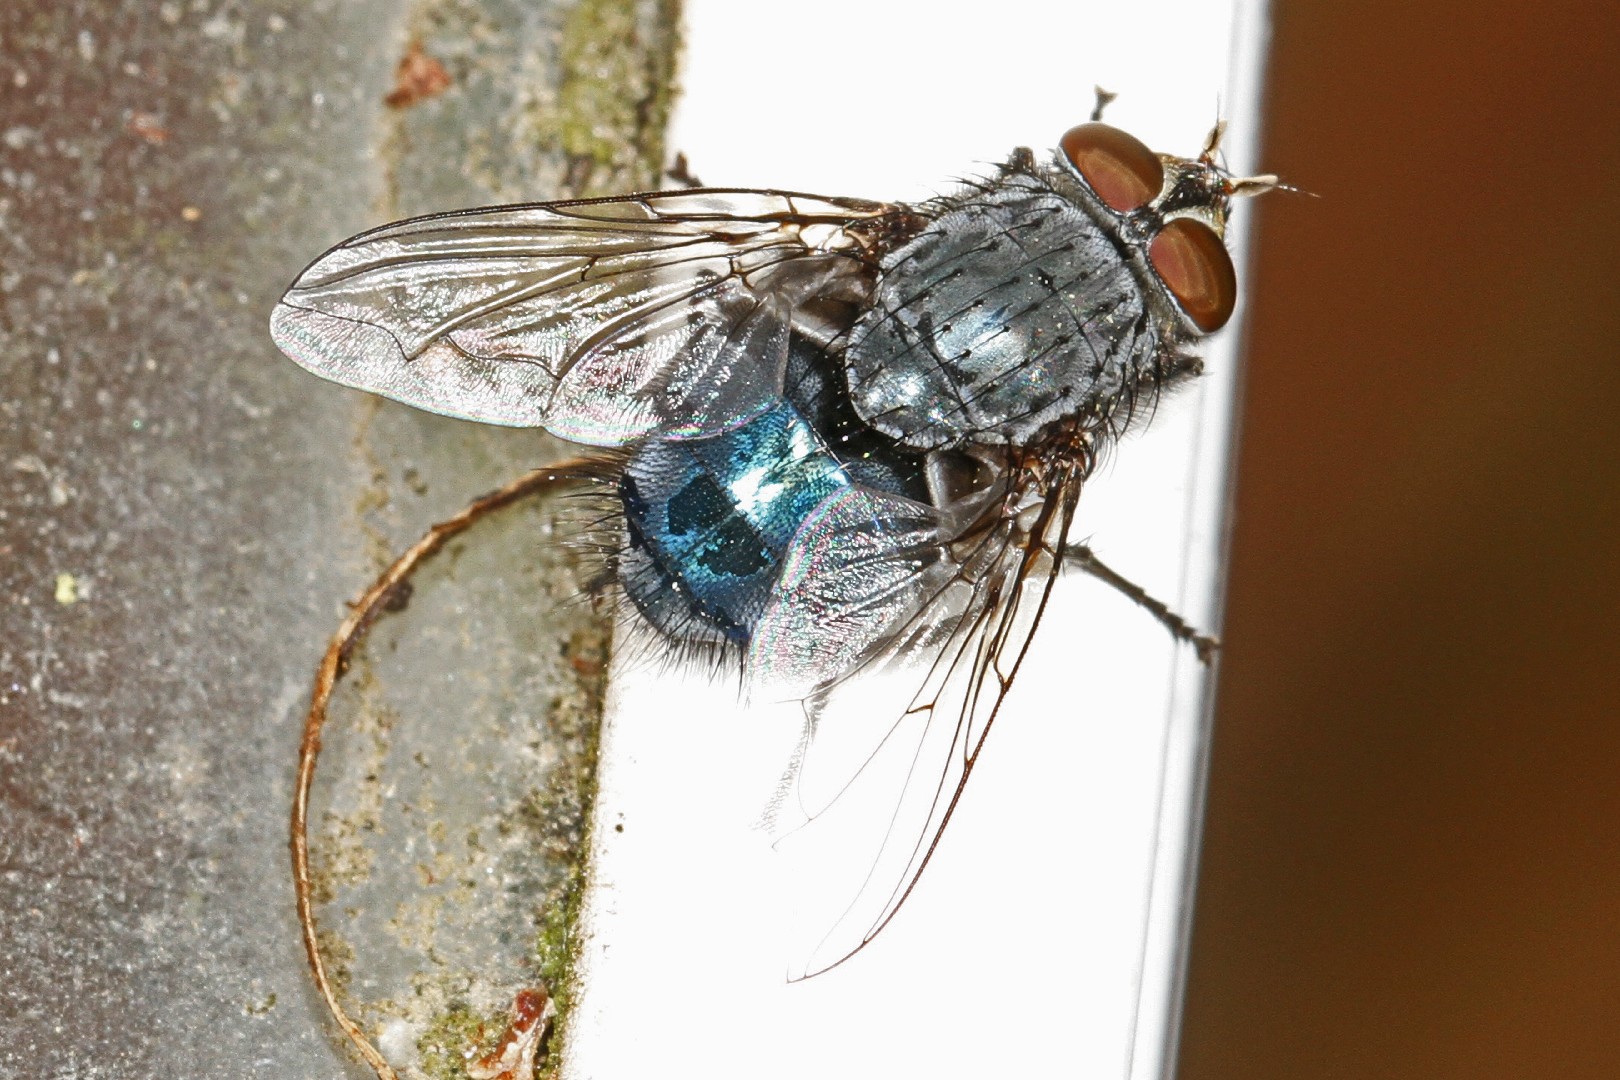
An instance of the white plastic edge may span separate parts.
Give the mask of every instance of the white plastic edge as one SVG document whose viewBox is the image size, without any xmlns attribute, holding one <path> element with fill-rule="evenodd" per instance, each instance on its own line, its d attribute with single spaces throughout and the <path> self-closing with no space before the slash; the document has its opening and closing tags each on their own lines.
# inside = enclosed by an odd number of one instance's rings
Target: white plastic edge
<svg viewBox="0 0 1620 1080">
<path fill-rule="evenodd" d="M 564 1072 L 572 1080 L 631 1080 L 670 1072 L 716 1080 L 850 1075 L 1164 1077 L 1173 1074 L 1212 705 L 1211 674 L 1149 618 L 1095 581 L 1066 577 L 945 843 L 901 917 L 851 963 L 807 983 L 789 984 L 776 926 L 783 897 L 792 895 L 764 833 L 753 828 L 799 735 L 796 709 L 741 707 L 735 685 L 617 653 L 610 686 L 575 1005 Z M 1230 122 L 1224 151 L 1235 171 L 1254 171 L 1266 26 L 1264 0 L 1062 5 L 1016 0 L 920 17 L 916 6 L 829 0 L 811 8 L 688 0 L 682 97 L 670 141 L 707 183 L 919 199 L 1023 144 L 1043 150 L 1090 111 L 1093 83 L 1119 93 L 1106 118 L 1159 149 L 1191 156 L 1218 113 Z M 1218 625 L 1242 304 L 1236 321 L 1210 344 L 1199 386 L 1163 404 L 1148 434 L 1128 439 L 1087 488 L 1078 529 L 1104 558 L 1206 628 Z M 1230 235 L 1240 267 L 1248 213 L 1240 206 Z"/>
</svg>

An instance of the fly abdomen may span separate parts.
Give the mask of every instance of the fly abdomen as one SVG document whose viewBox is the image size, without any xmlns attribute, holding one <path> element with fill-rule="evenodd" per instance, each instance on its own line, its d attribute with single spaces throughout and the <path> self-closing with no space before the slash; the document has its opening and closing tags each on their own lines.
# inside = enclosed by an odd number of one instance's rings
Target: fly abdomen
<svg viewBox="0 0 1620 1080">
<path fill-rule="evenodd" d="M 658 629 L 685 640 L 746 644 L 780 573 L 781 560 L 800 524 L 819 502 L 852 484 L 848 476 L 794 406 L 783 401 L 737 429 L 711 438 L 649 442 L 631 459 L 620 484 L 627 518 L 627 547 L 620 561 L 620 578 L 630 598 Z"/>
<path fill-rule="evenodd" d="M 640 447 L 619 481 L 628 539 L 619 559 L 619 577 L 628 596 L 659 630 L 682 641 L 746 646 L 782 572 L 784 558 L 804 521 L 828 498 L 854 485 L 924 503 L 930 499 L 925 460 L 859 422 L 843 393 L 842 380 L 829 355 L 798 336 L 792 341 L 782 401 L 734 430 L 702 439 L 655 440 Z"/>
</svg>

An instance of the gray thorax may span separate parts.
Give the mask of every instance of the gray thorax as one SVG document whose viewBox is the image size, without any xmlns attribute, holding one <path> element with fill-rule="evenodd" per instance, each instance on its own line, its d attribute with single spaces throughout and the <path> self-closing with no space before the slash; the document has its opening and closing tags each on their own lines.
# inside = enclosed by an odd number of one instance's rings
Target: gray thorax
<svg viewBox="0 0 1620 1080">
<path fill-rule="evenodd" d="M 1098 428 L 1182 347 L 1188 334 L 1126 224 L 1055 166 L 1036 167 L 1034 174 L 1009 171 L 983 188 L 964 191 L 933 204 L 939 211 L 929 227 L 883 258 L 872 302 L 853 328 L 845 357 L 853 406 L 868 424 L 920 450 L 970 445 L 1029 445 L 1042 430 L 1062 420 Z"/>
</svg>

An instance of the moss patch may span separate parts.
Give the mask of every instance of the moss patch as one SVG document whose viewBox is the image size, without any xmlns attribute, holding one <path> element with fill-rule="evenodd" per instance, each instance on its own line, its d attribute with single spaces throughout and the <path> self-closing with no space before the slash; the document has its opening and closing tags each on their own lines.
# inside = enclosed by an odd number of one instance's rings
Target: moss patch
<svg viewBox="0 0 1620 1080">
<path fill-rule="evenodd" d="M 421 1072 L 434 1080 L 469 1080 L 466 1068 L 467 1062 L 493 1050 L 506 1027 L 507 1019 L 503 1012 L 486 1013 L 472 1008 L 464 1002 L 455 1002 L 435 1017 L 416 1042 Z"/>
<path fill-rule="evenodd" d="M 555 107 L 535 119 L 540 136 L 568 159 L 567 186 L 581 194 L 606 194 L 657 187 L 666 159 L 664 132 L 675 95 L 675 70 L 678 51 L 679 4 L 673 0 L 655 0 L 649 5 L 626 4 L 621 0 L 580 0 L 564 22 L 559 55 L 561 70 Z"/>
</svg>

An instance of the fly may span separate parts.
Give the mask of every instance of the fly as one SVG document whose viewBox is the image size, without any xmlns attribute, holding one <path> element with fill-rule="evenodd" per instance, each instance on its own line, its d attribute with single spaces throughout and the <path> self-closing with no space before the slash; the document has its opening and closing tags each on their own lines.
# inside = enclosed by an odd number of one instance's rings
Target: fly
<svg viewBox="0 0 1620 1080">
<path fill-rule="evenodd" d="M 923 204 L 900 204 L 773 190 L 706 188 L 471 210 L 405 220 L 353 237 L 318 258 L 293 282 L 270 319 L 275 343 L 296 362 L 322 377 L 448 416 L 537 428 L 598 451 L 589 465 L 552 478 L 598 483 L 623 522 L 605 575 L 667 642 L 736 659 L 748 686 L 806 700 L 811 718 L 850 676 L 901 658 L 919 660 L 921 686 L 897 721 L 871 738 L 915 747 L 914 767 L 881 840 L 879 859 L 811 974 L 843 962 L 892 920 L 929 861 L 1015 676 L 1060 568 L 1070 564 L 1122 590 L 1208 661 L 1215 644 L 1069 538 L 1079 496 L 1100 455 L 1202 368 L 1196 346 L 1228 321 L 1236 301 L 1236 275 L 1223 238 L 1231 199 L 1279 186 L 1273 176 L 1236 177 L 1218 163 L 1219 125 L 1193 160 L 1159 153 L 1093 115 L 1043 157 L 1019 148 L 991 174 Z"/>
</svg>

